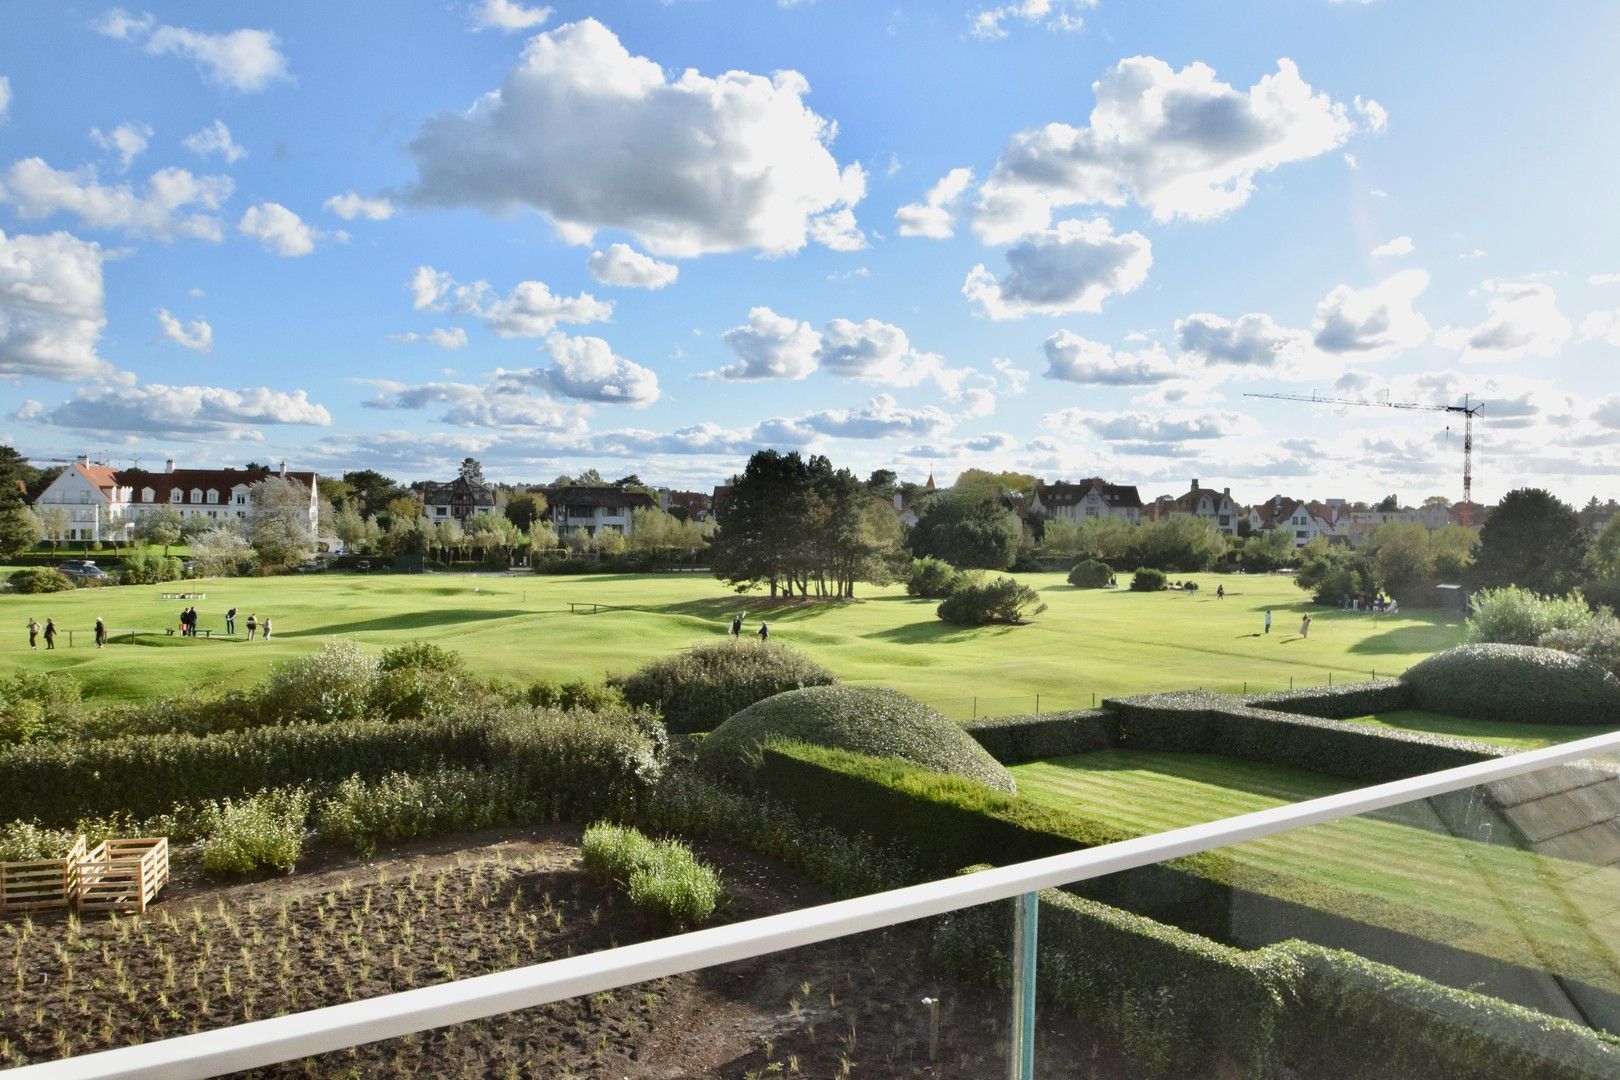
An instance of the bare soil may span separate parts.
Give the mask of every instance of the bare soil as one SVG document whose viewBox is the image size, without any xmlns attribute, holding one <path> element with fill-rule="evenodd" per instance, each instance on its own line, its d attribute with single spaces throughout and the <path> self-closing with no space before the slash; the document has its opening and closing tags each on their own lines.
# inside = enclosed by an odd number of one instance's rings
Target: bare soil
<svg viewBox="0 0 1620 1080">
<path fill-rule="evenodd" d="M 296 875 L 226 887 L 182 879 L 143 918 L 58 917 L 0 923 L 0 1068 L 224 1026 L 617 946 L 663 934 L 632 910 L 619 892 L 584 875 L 578 858 L 578 828 L 501 830 L 403 846 L 366 862 L 325 854 Z M 929 927 L 919 923 L 260 1070 L 260 1076 L 595 1077 L 646 1080 L 687 1077 L 986 1077 L 1004 1072 L 1009 1004 L 1005 994 L 940 975 L 931 960 Z M 700 844 L 698 853 L 720 869 L 728 895 L 714 922 L 737 921 L 823 902 L 827 895 L 775 863 L 724 846 Z M 1037 1042 L 1041 1076 L 1110 1079 L 1129 1075 L 1120 1060 L 1071 1020 L 1043 1016 Z M 925 997 L 939 1003 L 938 1054 L 930 1053 L 930 1012 Z"/>
</svg>

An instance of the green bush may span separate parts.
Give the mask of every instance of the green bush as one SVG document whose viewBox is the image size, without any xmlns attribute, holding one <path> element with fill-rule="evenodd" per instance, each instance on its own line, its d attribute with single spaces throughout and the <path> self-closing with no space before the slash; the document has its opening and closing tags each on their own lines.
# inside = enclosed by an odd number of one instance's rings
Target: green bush
<svg viewBox="0 0 1620 1080">
<path fill-rule="evenodd" d="M 1412 688 L 1419 709 L 1488 720 L 1558 724 L 1620 724 L 1620 680 L 1592 661 L 1571 654 L 1533 646 L 1501 644 L 1475 644 L 1456 647 L 1430 657 L 1409 669 L 1403 678 Z"/>
<path fill-rule="evenodd" d="M 165 557 L 161 553 L 138 548 L 124 557 L 121 578 L 122 584 L 155 584 L 177 580 L 182 576 L 182 561 L 176 557 Z"/>
<path fill-rule="evenodd" d="M 247 729 L 277 722 L 275 717 L 266 718 L 261 714 L 257 692 L 233 691 L 216 694 L 199 694 L 182 697 L 159 698 L 136 704 L 114 706 L 100 710 L 88 719 L 81 732 L 85 737 L 101 739 L 130 735 L 184 733 L 199 735 Z"/>
<path fill-rule="evenodd" d="M 33 673 L 19 669 L 12 677 L 0 681 L 0 746 L 22 744 L 37 738 L 64 739 L 74 737 L 87 716 L 81 705 L 79 685 L 72 676 L 60 673 Z"/>
<path fill-rule="evenodd" d="M 1566 597 L 1546 597 L 1513 585 L 1500 588 L 1480 590 L 1472 595 L 1470 602 L 1471 613 L 1465 627 L 1466 641 L 1475 644 L 1500 644 L 1537 645 L 1542 637 L 1555 630 L 1581 629 L 1591 623 L 1594 615 L 1579 593 Z"/>
<path fill-rule="evenodd" d="M 326 842 L 367 854 L 375 852 L 378 844 L 521 821 L 527 816 L 518 808 L 527 795 L 509 769 L 446 767 L 415 775 L 395 771 L 370 781 L 356 774 L 341 782 L 315 809 L 316 832 Z"/>
<path fill-rule="evenodd" d="M 909 596 L 933 599 L 942 599 L 948 597 L 956 586 L 961 574 L 945 560 L 932 557 L 924 557 L 912 560 L 906 583 L 906 590 Z"/>
<path fill-rule="evenodd" d="M 806 687 L 830 685 L 836 681 L 830 672 L 793 649 L 777 643 L 730 639 L 723 642 L 708 644 L 652 661 L 632 673 L 610 677 L 607 684 L 619 690 L 631 705 L 652 708 L 661 714 L 671 732 L 710 731 L 741 709 L 782 692 Z"/>
<path fill-rule="evenodd" d="M 953 591 L 937 608 L 937 615 L 941 620 L 958 625 L 977 626 L 997 623 L 1019 625 L 1048 609 L 1034 589 L 1007 576 L 986 580 L 976 576 L 963 576 Z"/>
<path fill-rule="evenodd" d="M 1165 589 L 1168 583 L 1168 577 L 1164 571 L 1146 567 L 1139 567 L 1133 574 L 1129 587 L 1133 591 L 1146 592 L 1159 591 Z"/>
<path fill-rule="evenodd" d="M 585 680 L 577 680 L 561 683 L 551 680 L 538 680 L 525 690 L 524 699 L 530 706 L 559 709 L 582 709 L 596 711 L 624 707 L 626 703 L 623 693 L 614 687 Z"/>
<path fill-rule="evenodd" d="M 537 820 L 632 812 L 662 771 L 663 729 L 649 714 L 562 712 L 511 707 L 485 708 L 451 716 L 396 721 L 374 720 L 262 727 L 204 735 L 178 734 L 125 736 L 74 744 L 39 742 L 0 751 L 0 820 L 29 817 L 50 824 L 65 824 L 86 816 L 119 813 L 148 817 L 169 811 L 176 804 L 193 804 L 278 787 L 335 785 L 355 774 L 371 779 L 395 772 L 418 774 L 446 765 L 498 766 L 509 771 L 511 783 L 527 792 Z"/>
<path fill-rule="evenodd" d="M 33 567 L 16 571 L 9 576 L 9 583 L 14 593 L 35 594 L 71 591 L 76 587 L 73 581 L 54 568 L 50 567 Z"/>
<path fill-rule="evenodd" d="M 1119 722 L 1109 710 L 1087 710 L 1001 717 L 979 718 L 962 724 L 963 729 L 998 761 L 1005 765 L 1109 749 L 1119 742 Z"/>
<path fill-rule="evenodd" d="M 932 772 L 953 774 L 1008 794 L 1016 791 L 1012 776 L 963 730 L 926 706 L 897 691 L 884 687 L 812 687 L 780 694 L 743 710 L 716 729 L 698 748 L 699 763 L 718 774 L 746 780 L 757 763 L 762 747 L 779 741 L 845 749 L 876 756 L 896 758 Z"/>
<path fill-rule="evenodd" d="M 1600 610 L 1585 626 L 1555 629 L 1543 634 L 1537 642 L 1539 646 L 1577 655 L 1589 660 L 1615 675 L 1620 676 L 1620 622 L 1610 610 Z"/>
<path fill-rule="evenodd" d="M 377 658 L 365 655 L 355 641 L 334 638 L 315 653 L 279 662 L 271 670 L 259 696 L 264 714 L 284 723 L 307 721 L 324 723 L 359 719 L 367 713 L 379 666 Z"/>
<path fill-rule="evenodd" d="M 201 857 L 203 869 L 214 874 L 246 874 L 268 868 L 291 871 L 301 853 L 310 801 L 309 793 L 299 789 L 264 790 L 246 797 L 224 799 L 205 808 L 202 815 L 204 834 Z"/>
<path fill-rule="evenodd" d="M 1113 570 L 1106 564 L 1094 559 L 1089 559 L 1077 563 L 1068 573 L 1068 583 L 1072 586 L 1085 589 L 1094 589 L 1106 587 L 1113 577 Z"/>
<path fill-rule="evenodd" d="M 40 861 L 65 858 L 76 840 L 77 832 L 72 829 L 57 829 L 45 828 L 28 821 L 14 821 L 0 826 L 0 862 Z"/>
<path fill-rule="evenodd" d="M 671 840 L 653 841 L 634 828 L 603 822 L 588 827 L 581 843 L 582 861 L 588 873 L 626 889 L 630 901 L 637 909 L 663 923 L 679 928 L 694 926 L 713 912 L 721 893 L 719 874 L 698 859 L 686 845 Z"/>
</svg>

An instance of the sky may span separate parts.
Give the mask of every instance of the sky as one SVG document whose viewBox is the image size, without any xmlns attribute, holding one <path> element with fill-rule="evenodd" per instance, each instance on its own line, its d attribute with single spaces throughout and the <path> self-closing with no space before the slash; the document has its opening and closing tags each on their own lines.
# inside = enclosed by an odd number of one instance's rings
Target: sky
<svg viewBox="0 0 1620 1080">
<path fill-rule="evenodd" d="M 1138 484 L 1145 496 L 1229 485 L 1237 499 L 1462 496 L 1459 420 L 1446 412 L 1295 403 L 1246 395 L 1294 394 L 1439 405 L 1484 402 L 1476 433 L 1475 498 L 1538 484 L 1576 502 L 1620 496 L 1620 149 L 1620 80 L 1612 70 L 1620 4 L 1421 4 L 1413 0 L 927 0 L 675 0 L 113 5 L 17 0 L 0 7 L 0 439 L 39 460 L 88 454 L 122 465 L 275 463 L 332 474 L 372 467 L 402 480 L 445 478 L 470 454 L 496 479 L 535 483 L 586 469 L 705 490 L 763 446 L 827 454 L 836 464 L 946 482 L 967 466 Z"/>
</svg>

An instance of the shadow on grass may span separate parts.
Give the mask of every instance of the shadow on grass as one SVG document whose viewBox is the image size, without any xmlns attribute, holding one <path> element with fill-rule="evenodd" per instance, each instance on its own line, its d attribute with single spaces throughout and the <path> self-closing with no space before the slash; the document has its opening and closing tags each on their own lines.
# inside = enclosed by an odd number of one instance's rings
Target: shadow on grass
<svg viewBox="0 0 1620 1080">
<path fill-rule="evenodd" d="M 963 627 L 950 624 L 936 618 L 907 624 L 862 635 L 865 639 L 904 644 L 924 644 L 963 641 L 991 635 L 998 636 L 1017 631 L 1020 627 L 1008 625 L 998 625 L 978 627 Z"/>
<path fill-rule="evenodd" d="M 1461 642 L 1457 631 L 1460 624 L 1437 613 L 1419 617 L 1422 621 L 1415 625 L 1404 625 L 1369 636 L 1351 645 L 1347 651 L 1359 654 L 1424 653 L 1436 651 Z"/>
<path fill-rule="evenodd" d="M 622 605 L 640 611 L 657 614 L 676 615 L 725 621 L 740 613 L 752 618 L 764 615 L 774 619 L 790 618 L 799 621 L 842 609 L 854 603 L 864 603 L 859 597 L 853 600 L 816 597 L 800 598 L 772 597 L 746 594 L 646 606 Z"/>
<path fill-rule="evenodd" d="M 277 639 L 392 630 L 413 630 L 499 620 L 532 615 L 531 611 L 515 609 L 434 608 L 356 622 L 335 622 L 320 626 L 288 631 L 280 628 L 280 618 L 276 619 L 277 627 L 274 634 Z"/>
</svg>

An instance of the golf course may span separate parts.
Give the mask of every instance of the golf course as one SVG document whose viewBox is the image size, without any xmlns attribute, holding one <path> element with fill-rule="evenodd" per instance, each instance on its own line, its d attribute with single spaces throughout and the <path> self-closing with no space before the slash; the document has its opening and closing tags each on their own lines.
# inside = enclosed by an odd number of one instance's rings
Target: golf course
<svg viewBox="0 0 1620 1080">
<path fill-rule="evenodd" d="M 849 683 L 891 685 L 956 718 L 1088 707 L 1107 695 L 1191 688 L 1254 692 L 1397 675 L 1419 660 L 1461 640 L 1460 619 L 1433 611 L 1379 615 L 1314 608 L 1288 576 L 1203 574 L 1197 593 L 1075 589 L 1058 573 L 1020 575 L 1049 607 L 1027 625 L 960 628 L 935 618 L 936 601 L 907 597 L 902 586 L 864 587 L 855 601 L 773 600 L 759 593 L 735 594 L 706 574 L 515 576 L 500 574 L 382 575 L 330 573 L 81 589 L 68 593 L 0 596 L 0 668 L 73 672 L 89 698 L 112 701 L 244 686 L 259 680 L 276 661 L 315 650 L 335 636 L 378 650 L 417 638 L 460 651 L 476 672 L 517 681 L 593 679 L 725 634 L 733 614 L 745 613 L 744 635 L 768 622 L 773 639 L 800 649 Z M 29 651 L 24 626 L 29 617 L 53 620 L 61 632 L 55 651 Z M 195 604 L 208 637 L 184 638 L 168 634 L 186 605 Z M 245 641 L 247 614 L 274 620 L 273 640 Z M 104 651 L 93 648 L 91 630 L 97 617 L 105 619 L 113 641 Z M 237 636 L 224 636 L 224 612 L 236 607 Z M 1301 616 L 1311 611 L 1310 637 L 1299 636 Z M 1271 632 L 1262 633 L 1265 610 L 1274 612 Z M 162 599 L 185 591 L 197 599 Z"/>
</svg>

